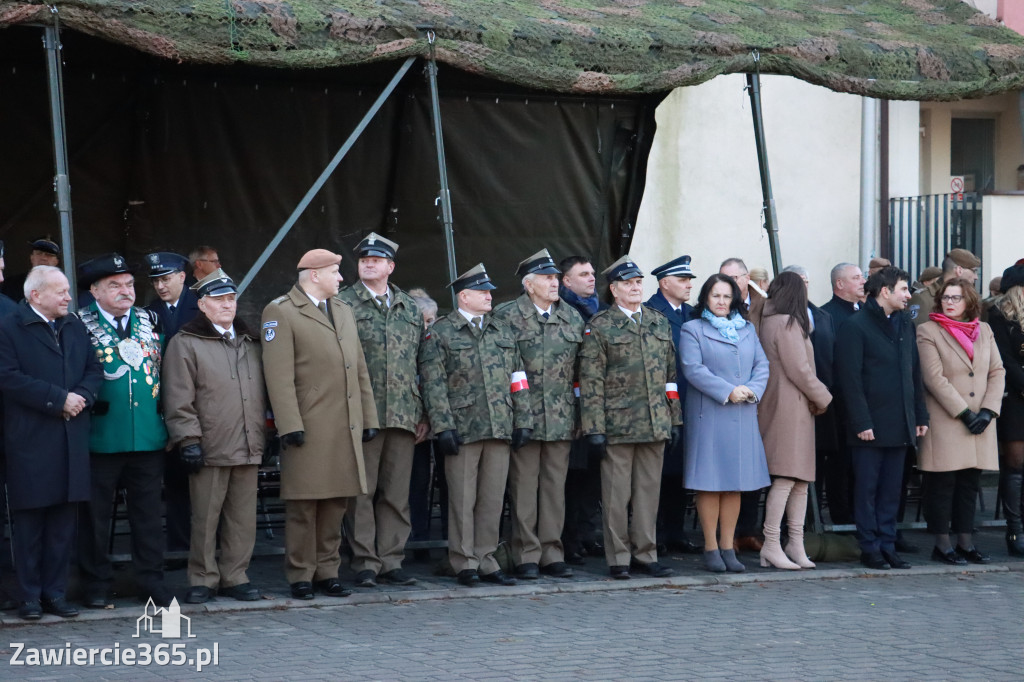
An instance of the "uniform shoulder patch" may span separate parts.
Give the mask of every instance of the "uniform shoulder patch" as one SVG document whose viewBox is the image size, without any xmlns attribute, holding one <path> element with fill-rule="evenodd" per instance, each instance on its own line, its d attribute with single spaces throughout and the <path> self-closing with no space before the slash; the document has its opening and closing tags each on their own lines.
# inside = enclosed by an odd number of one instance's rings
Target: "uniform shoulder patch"
<svg viewBox="0 0 1024 682">
<path fill-rule="evenodd" d="M 275 320 L 271 320 L 273 321 L 268 321 L 263 323 L 263 327 L 264 329 L 277 327 L 279 323 Z"/>
<path fill-rule="evenodd" d="M 275 328 L 266 328 L 264 333 L 264 337 L 265 341 L 269 342 L 273 341 L 276 336 Z"/>
</svg>

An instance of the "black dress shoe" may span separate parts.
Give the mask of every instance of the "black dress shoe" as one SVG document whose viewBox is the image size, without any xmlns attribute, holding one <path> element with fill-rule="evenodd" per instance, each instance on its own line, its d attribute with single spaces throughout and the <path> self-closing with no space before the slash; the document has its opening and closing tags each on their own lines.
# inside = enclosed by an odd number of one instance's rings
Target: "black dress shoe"
<svg viewBox="0 0 1024 682">
<path fill-rule="evenodd" d="M 574 565 L 585 565 L 585 558 L 580 554 L 576 552 L 571 552 L 567 554 L 566 553 L 565 562 Z"/>
<path fill-rule="evenodd" d="M 83 605 L 87 608 L 94 609 L 104 609 L 112 607 L 112 603 L 105 588 L 94 588 L 85 590 L 82 600 Z"/>
<path fill-rule="evenodd" d="M 481 580 L 487 582 L 503 586 L 512 586 L 517 584 L 517 580 L 515 578 L 505 575 L 499 568 L 499 570 L 479 576 Z"/>
<path fill-rule="evenodd" d="M 458 572 L 457 577 L 457 581 L 462 585 L 468 587 L 475 587 L 479 585 L 480 581 L 478 573 L 475 569 L 465 569 Z"/>
<path fill-rule="evenodd" d="M 314 588 L 326 596 L 337 597 L 346 597 L 352 595 L 352 590 L 347 589 L 342 586 L 338 578 L 328 578 L 314 582 Z"/>
<path fill-rule="evenodd" d="M 991 557 L 983 554 L 973 546 L 969 549 L 964 549 L 956 545 L 955 551 L 958 556 L 971 563 L 978 564 L 986 564 L 991 562 Z"/>
<path fill-rule="evenodd" d="M 305 600 L 311 600 L 314 598 L 312 582 L 307 581 L 298 581 L 300 582 L 291 583 L 290 587 L 292 596 L 294 599 Z"/>
<path fill-rule="evenodd" d="M 260 592 L 258 588 L 250 583 L 244 583 L 228 587 L 221 588 L 220 593 L 225 596 L 232 598 L 239 601 L 256 601 L 260 599 Z"/>
<path fill-rule="evenodd" d="M 653 577 L 660 578 L 669 577 L 674 575 L 674 571 L 669 567 L 662 565 L 657 562 L 653 562 L 645 564 L 637 562 L 640 570 Z"/>
<path fill-rule="evenodd" d="M 174 597 L 173 593 L 162 584 L 157 583 L 148 587 L 144 587 L 140 590 L 139 597 L 141 601 L 145 602 L 151 598 L 154 604 L 161 607 L 169 607 Z"/>
<path fill-rule="evenodd" d="M 64 597 L 59 597 L 54 599 L 45 599 L 41 600 L 41 607 L 44 612 L 64 618 L 71 618 L 79 615 L 79 610 L 69 604 Z"/>
<path fill-rule="evenodd" d="M 614 565 L 609 568 L 610 575 L 617 580 L 626 580 L 630 579 L 629 566 L 623 565 Z"/>
<path fill-rule="evenodd" d="M 908 569 L 912 567 L 910 563 L 904 560 L 894 551 L 890 552 L 882 550 L 881 554 L 889 565 L 894 569 Z"/>
<path fill-rule="evenodd" d="M 194 604 L 200 604 L 205 603 L 211 599 L 214 595 L 213 589 L 202 585 L 190 587 L 185 596 L 185 603 Z"/>
<path fill-rule="evenodd" d="M 30 620 L 32 621 L 41 619 L 43 611 L 39 602 L 37 601 L 27 601 L 20 604 L 18 611 L 19 617 L 25 620 Z"/>
<path fill-rule="evenodd" d="M 534 563 L 524 563 L 516 567 L 516 576 L 521 579 L 534 580 L 539 578 L 540 572 L 538 564 Z"/>
<path fill-rule="evenodd" d="M 564 562 L 553 562 L 553 563 L 540 567 L 540 571 L 544 574 L 559 578 L 568 578 L 574 575 L 573 569 Z"/>
<path fill-rule="evenodd" d="M 357 572 L 355 579 L 355 584 L 357 587 L 368 588 L 372 588 L 377 586 L 376 580 L 377 576 L 374 571 L 368 569 Z"/>
<path fill-rule="evenodd" d="M 877 552 L 861 552 L 860 562 L 867 568 L 879 570 L 888 570 L 892 567 L 881 554 Z"/>
<path fill-rule="evenodd" d="M 400 569 L 393 569 L 379 575 L 378 579 L 390 584 L 398 586 L 416 585 L 417 579 L 405 573 Z"/>
<path fill-rule="evenodd" d="M 962 566 L 967 565 L 967 561 L 951 548 L 945 551 L 942 550 L 934 546 L 931 555 L 932 559 L 949 565 Z"/>
</svg>

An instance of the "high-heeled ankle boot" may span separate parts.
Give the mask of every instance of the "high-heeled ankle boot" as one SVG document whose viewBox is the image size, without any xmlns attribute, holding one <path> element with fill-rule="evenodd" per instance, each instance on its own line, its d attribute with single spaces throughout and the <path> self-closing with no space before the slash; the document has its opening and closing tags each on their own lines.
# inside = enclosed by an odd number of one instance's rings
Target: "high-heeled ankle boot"
<svg viewBox="0 0 1024 682">
<path fill-rule="evenodd" d="M 801 568 L 814 568 L 817 566 L 808 558 L 804 545 L 804 524 L 808 495 L 808 482 L 797 482 L 790 494 L 786 508 L 786 514 L 789 539 L 784 550 L 787 557 Z"/>
<path fill-rule="evenodd" d="M 704 550 L 704 561 L 706 570 L 717 573 L 726 572 L 727 568 L 722 558 L 719 550 Z"/>
<path fill-rule="evenodd" d="M 720 553 L 721 558 L 729 572 L 739 573 L 745 571 L 745 566 L 736 558 L 735 549 L 730 549 L 726 550 L 722 549 Z"/>
<path fill-rule="evenodd" d="M 1022 487 L 1024 487 L 1024 470 L 1016 470 L 1004 469 L 1000 474 L 1000 496 L 1002 501 L 1004 516 L 1006 520 L 1006 540 L 1008 552 L 1013 556 L 1024 556 L 1024 523 L 1022 523 Z"/>
<path fill-rule="evenodd" d="M 760 565 L 764 567 L 773 566 L 777 568 L 791 570 L 797 570 L 801 567 L 788 559 L 782 549 L 780 542 L 781 522 L 786 509 L 787 500 L 794 485 L 794 480 L 778 478 L 773 481 L 766 500 L 763 531 L 765 540 L 760 553 Z"/>
</svg>

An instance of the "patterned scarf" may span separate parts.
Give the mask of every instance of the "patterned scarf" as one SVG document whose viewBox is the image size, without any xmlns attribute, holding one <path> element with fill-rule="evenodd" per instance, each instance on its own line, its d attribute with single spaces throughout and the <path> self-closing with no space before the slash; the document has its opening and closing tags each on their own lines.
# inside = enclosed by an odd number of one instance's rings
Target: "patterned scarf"
<svg viewBox="0 0 1024 682">
<path fill-rule="evenodd" d="M 726 340 L 733 342 L 737 342 L 739 338 L 738 330 L 746 326 L 747 322 L 738 312 L 733 311 L 728 318 L 719 317 L 715 315 L 710 310 L 706 309 L 702 313 L 702 318 L 706 320 L 715 327 Z"/>
<path fill-rule="evenodd" d="M 977 340 L 979 336 L 979 320 L 977 319 L 968 322 L 958 321 L 948 317 L 943 314 L 934 312 L 929 314 L 929 319 L 937 323 L 945 329 L 963 348 L 972 362 L 974 357 L 973 342 Z"/>
</svg>

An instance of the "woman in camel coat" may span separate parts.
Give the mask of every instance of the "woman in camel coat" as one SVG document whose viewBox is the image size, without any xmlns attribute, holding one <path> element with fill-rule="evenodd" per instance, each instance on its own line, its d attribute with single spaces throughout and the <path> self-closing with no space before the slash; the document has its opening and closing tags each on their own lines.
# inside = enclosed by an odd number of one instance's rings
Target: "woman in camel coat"
<svg viewBox="0 0 1024 682">
<path fill-rule="evenodd" d="M 990 560 L 975 549 L 972 537 L 981 470 L 998 470 L 996 425 L 990 423 L 1000 410 L 1004 391 L 1005 371 L 990 326 L 979 321 L 980 299 L 972 284 L 957 278 L 943 283 L 935 297 L 935 307 L 928 320 L 917 328 L 917 339 L 931 428 L 920 443 L 918 467 L 924 472 L 924 503 L 929 532 L 936 536 L 933 559 L 947 564 L 986 563 Z M 949 535 L 951 527 L 957 538 L 957 547 L 953 548 Z"/>
<path fill-rule="evenodd" d="M 772 482 L 766 502 L 764 529 L 765 542 L 761 552 L 761 565 L 787 569 L 814 568 L 803 547 L 803 525 L 806 512 L 808 483 L 815 479 L 815 443 L 814 416 L 823 413 L 833 397 L 816 375 L 813 348 L 810 340 L 811 322 L 808 315 L 807 287 L 801 276 L 794 272 L 783 272 L 772 282 L 760 325 L 760 339 L 771 368 L 767 388 L 758 407 L 758 421 Z M 781 522 L 784 513 L 788 519 L 789 540 L 784 552 L 780 543 Z"/>
</svg>

